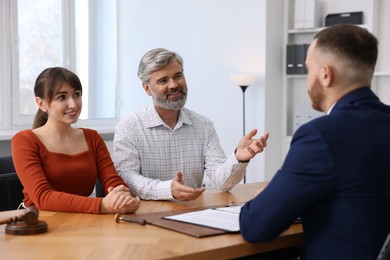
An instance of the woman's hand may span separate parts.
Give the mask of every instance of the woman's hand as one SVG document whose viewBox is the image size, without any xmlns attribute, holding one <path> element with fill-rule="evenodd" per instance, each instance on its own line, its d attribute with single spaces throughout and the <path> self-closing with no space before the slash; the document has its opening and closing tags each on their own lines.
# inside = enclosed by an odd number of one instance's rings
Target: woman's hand
<svg viewBox="0 0 390 260">
<path fill-rule="evenodd" d="M 103 213 L 118 213 L 116 212 L 125 213 L 130 213 L 134 212 L 139 208 L 140 200 L 138 197 L 135 198 L 131 196 L 130 191 L 125 185 L 120 185 L 114 188 L 110 187 L 108 190 L 108 194 L 103 199 L 101 203 L 100 212 Z"/>
</svg>

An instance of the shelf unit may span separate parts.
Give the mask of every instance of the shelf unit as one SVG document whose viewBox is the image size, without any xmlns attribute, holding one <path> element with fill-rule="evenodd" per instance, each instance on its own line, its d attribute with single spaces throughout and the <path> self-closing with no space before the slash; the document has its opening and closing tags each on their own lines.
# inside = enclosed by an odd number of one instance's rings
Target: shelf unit
<svg viewBox="0 0 390 260">
<path fill-rule="evenodd" d="M 325 18 L 327 14 L 334 13 L 341 13 L 363 11 L 363 24 L 358 26 L 364 27 L 376 35 L 379 41 L 379 55 L 378 62 L 374 76 L 372 88 L 385 103 L 390 103 L 390 62 L 381 56 L 381 52 L 388 52 L 383 48 L 383 44 L 389 44 L 390 31 L 383 25 L 390 22 L 387 14 L 390 10 L 390 4 L 385 0 L 317 0 L 316 5 L 318 13 L 318 23 L 315 28 L 295 29 L 294 24 L 295 0 L 284 0 L 284 8 L 283 43 L 284 47 L 283 54 L 283 120 L 283 156 L 287 155 L 293 133 L 301 125 L 315 118 L 324 114 L 312 109 L 310 99 L 307 94 L 306 75 L 298 75 L 286 74 L 286 67 L 287 59 L 286 46 L 289 44 L 306 44 L 311 42 L 316 33 L 325 28 Z"/>
</svg>

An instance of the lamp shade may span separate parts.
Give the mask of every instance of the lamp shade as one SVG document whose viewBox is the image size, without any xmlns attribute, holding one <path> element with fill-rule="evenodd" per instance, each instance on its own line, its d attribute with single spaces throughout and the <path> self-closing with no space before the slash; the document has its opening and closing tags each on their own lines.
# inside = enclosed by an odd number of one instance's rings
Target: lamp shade
<svg viewBox="0 0 390 260">
<path fill-rule="evenodd" d="M 256 76 L 254 75 L 231 75 L 230 77 L 231 79 L 236 85 L 241 86 L 248 86 L 254 84 L 256 81 Z"/>
</svg>

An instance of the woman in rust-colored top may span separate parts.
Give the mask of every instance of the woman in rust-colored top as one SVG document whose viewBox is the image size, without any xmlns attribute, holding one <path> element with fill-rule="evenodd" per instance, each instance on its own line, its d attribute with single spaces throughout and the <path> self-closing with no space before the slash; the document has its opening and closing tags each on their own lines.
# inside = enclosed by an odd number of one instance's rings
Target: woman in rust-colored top
<svg viewBox="0 0 390 260">
<path fill-rule="evenodd" d="M 37 104 L 39 108 L 33 126 L 33 130 L 24 130 L 16 134 L 12 140 L 12 156 L 18 176 L 24 187 L 24 206 L 34 205 L 43 210 L 88 213 L 114 213 L 118 212 L 125 213 L 134 212 L 139 208 L 140 199 L 132 197 L 128 187 L 117 173 L 107 148 L 102 138 L 95 130 L 71 127 L 76 123 L 81 112 L 82 104 L 82 88 L 79 78 L 73 73 L 65 68 L 53 67 L 45 70 L 38 76 L 34 89 Z M 101 182 L 107 194 L 104 198 L 96 198 L 90 197 L 97 179 Z"/>
</svg>

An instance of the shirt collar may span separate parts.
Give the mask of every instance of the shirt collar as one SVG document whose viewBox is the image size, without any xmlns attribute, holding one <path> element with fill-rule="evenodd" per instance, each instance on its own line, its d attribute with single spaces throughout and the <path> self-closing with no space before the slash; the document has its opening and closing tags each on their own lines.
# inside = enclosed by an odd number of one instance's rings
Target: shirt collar
<svg viewBox="0 0 390 260">
<path fill-rule="evenodd" d="M 145 123 L 146 128 L 150 128 L 155 127 L 162 125 L 168 127 L 161 118 L 155 108 L 153 104 L 147 106 L 146 111 L 147 109 L 146 115 L 147 119 L 146 120 L 146 125 Z M 180 110 L 179 114 L 179 118 L 177 123 L 175 127 L 175 129 L 179 128 L 184 124 L 189 125 L 193 125 L 192 121 L 188 115 L 188 114 L 185 108 L 184 108 Z"/>
<path fill-rule="evenodd" d="M 326 114 L 329 115 L 336 104 L 338 102 L 333 103 L 333 104 L 329 109 Z"/>
</svg>

